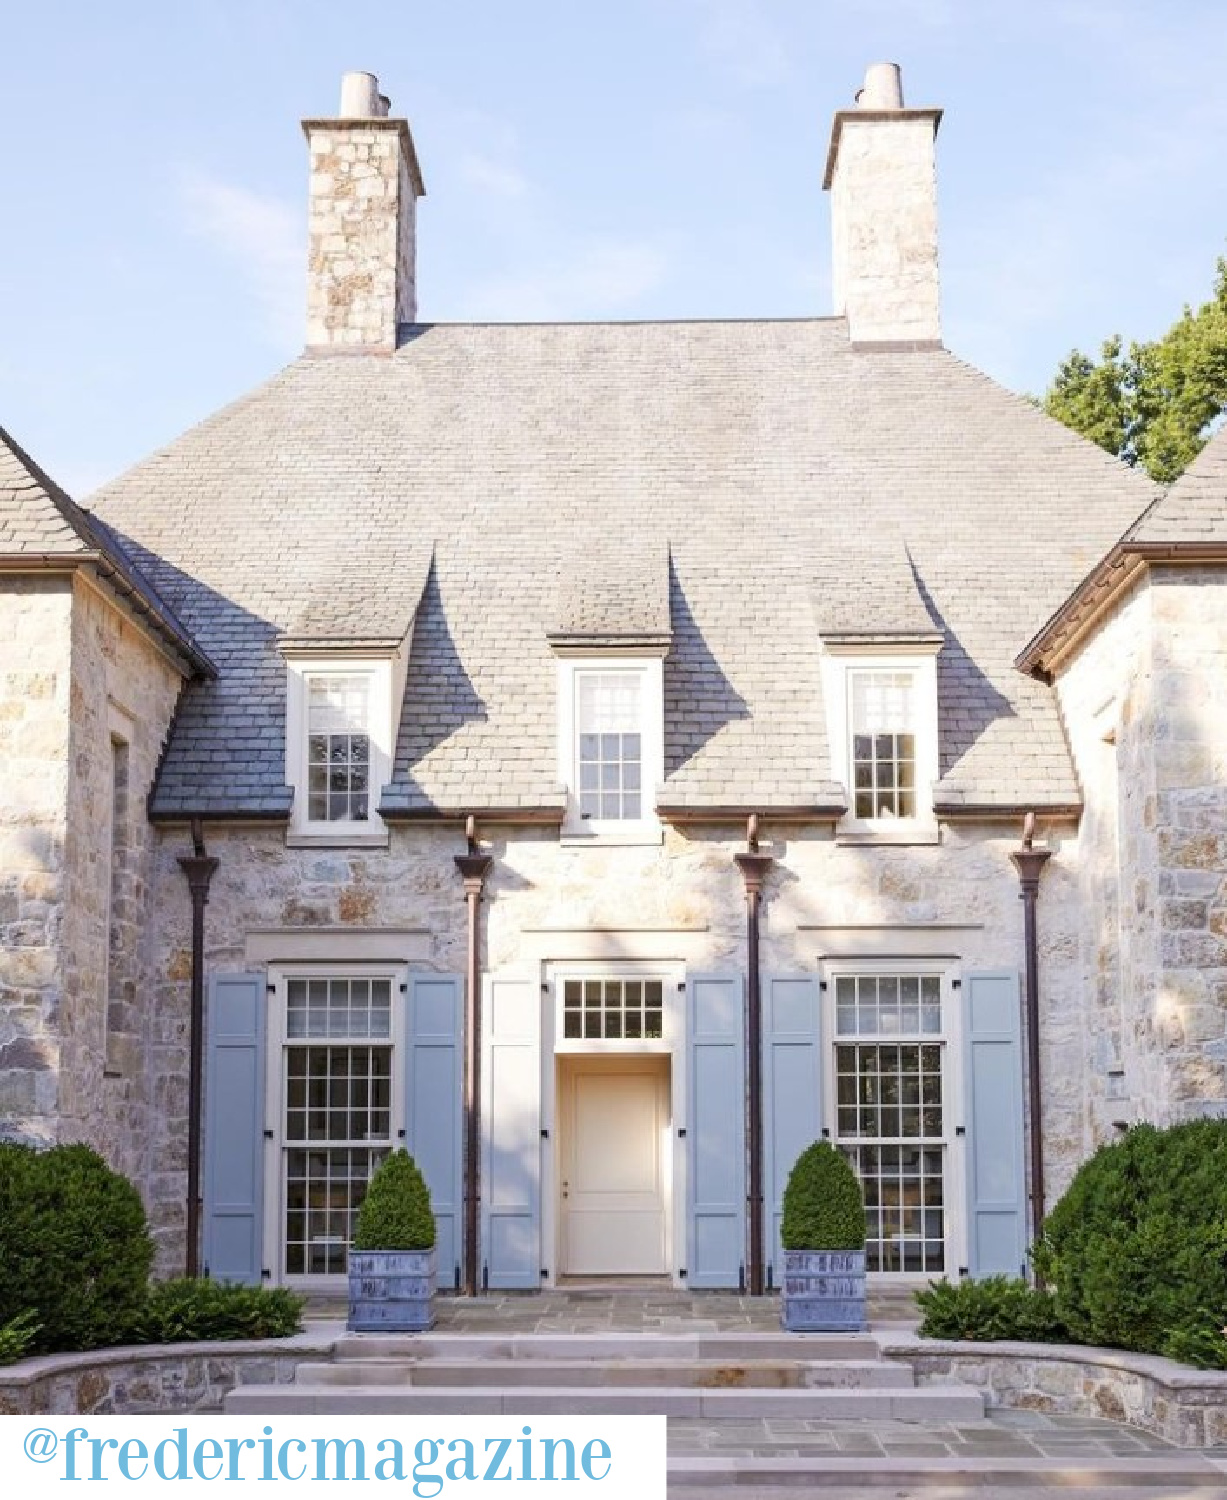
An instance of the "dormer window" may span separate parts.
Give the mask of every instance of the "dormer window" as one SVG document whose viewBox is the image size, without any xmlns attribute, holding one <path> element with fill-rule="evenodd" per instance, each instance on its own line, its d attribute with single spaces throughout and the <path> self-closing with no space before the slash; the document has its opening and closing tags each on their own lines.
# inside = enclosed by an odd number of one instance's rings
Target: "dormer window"
<svg viewBox="0 0 1227 1500">
<path fill-rule="evenodd" d="M 654 791 L 663 778 L 663 682 L 661 652 L 638 655 L 559 654 L 559 776 L 569 791 L 563 838 L 627 843 L 658 842 L 663 835 L 654 811 Z"/>
<path fill-rule="evenodd" d="M 933 813 L 933 787 L 939 775 L 936 657 L 940 641 L 854 643 L 825 641 L 822 662 L 822 679 L 832 774 L 848 791 L 848 812 L 837 831 L 840 839 L 928 842 L 937 836 Z"/>
<path fill-rule="evenodd" d="M 309 672 L 306 676 L 308 705 L 308 822 L 369 822 L 371 801 L 371 711 L 372 681 L 369 673 L 340 676 Z"/>
<path fill-rule="evenodd" d="M 295 792 L 288 840 L 295 843 L 344 845 L 387 842 L 387 830 L 377 812 L 382 787 L 390 780 L 394 737 L 393 714 L 393 659 L 325 657 L 296 654 L 288 657 L 286 775 Z"/>
<path fill-rule="evenodd" d="M 859 820 L 911 818 L 916 817 L 916 766 L 917 748 L 916 677 L 912 671 L 850 670 L 848 676 L 853 815 Z"/>
</svg>

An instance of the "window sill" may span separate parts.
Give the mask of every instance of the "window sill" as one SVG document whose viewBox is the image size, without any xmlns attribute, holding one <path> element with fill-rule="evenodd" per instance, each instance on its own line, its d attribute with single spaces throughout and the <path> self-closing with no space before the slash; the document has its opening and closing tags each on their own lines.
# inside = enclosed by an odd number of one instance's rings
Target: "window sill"
<svg viewBox="0 0 1227 1500">
<path fill-rule="evenodd" d="M 659 846 L 664 842 L 664 826 L 658 822 L 642 823 L 621 825 L 611 825 L 595 828 L 577 828 L 564 826 L 560 834 L 560 846 L 578 848 L 582 847 Z"/>
<path fill-rule="evenodd" d="M 942 843 L 941 827 L 935 822 L 919 821 L 905 823 L 900 821 L 878 824 L 850 823 L 836 829 L 835 842 L 837 846 L 852 847 L 930 846 Z"/>
<path fill-rule="evenodd" d="M 388 847 L 390 840 L 389 830 L 385 827 L 376 829 L 359 829 L 350 831 L 339 829 L 334 831 L 290 830 L 286 833 L 286 847 L 333 848 L 356 847 Z"/>
</svg>

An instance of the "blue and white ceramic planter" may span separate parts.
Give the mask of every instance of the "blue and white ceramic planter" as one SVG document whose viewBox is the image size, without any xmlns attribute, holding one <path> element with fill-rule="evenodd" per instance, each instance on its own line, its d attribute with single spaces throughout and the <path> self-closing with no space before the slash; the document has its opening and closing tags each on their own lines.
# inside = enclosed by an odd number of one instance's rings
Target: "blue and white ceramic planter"
<svg viewBox="0 0 1227 1500">
<path fill-rule="evenodd" d="M 349 1251 L 349 1312 L 347 1326 L 351 1332 L 414 1332 L 427 1330 L 434 1324 L 432 1301 L 436 1278 L 436 1252 L 433 1247 L 427 1251 Z"/>
<path fill-rule="evenodd" d="M 781 1319 L 784 1330 L 796 1332 L 860 1332 L 866 1328 L 866 1257 L 864 1251 L 837 1251 L 785 1250 L 784 1255 L 784 1274 L 781 1289 Z"/>
</svg>

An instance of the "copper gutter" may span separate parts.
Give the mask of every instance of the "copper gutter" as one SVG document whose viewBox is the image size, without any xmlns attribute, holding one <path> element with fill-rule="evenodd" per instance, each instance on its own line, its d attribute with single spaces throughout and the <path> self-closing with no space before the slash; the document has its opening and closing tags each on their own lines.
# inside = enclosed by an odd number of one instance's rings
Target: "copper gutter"
<svg viewBox="0 0 1227 1500">
<path fill-rule="evenodd" d="M 1034 847 L 1035 813 L 1029 812 L 1025 818 L 1021 847 L 1010 854 L 1020 878 L 1020 898 L 1024 904 L 1025 981 L 1024 1008 L 1028 1063 L 1028 1102 L 1032 1222 L 1033 1239 L 1037 1240 L 1042 1232 L 1045 1216 L 1045 1180 L 1042 1126 L 1042 1100 L 1039 1015 L 1037 900 L 1041 874 L 1051 855 L 1048 849 Z"/>
<path fill-rule="evenodd" d="M 747 907 L 747 966 L 748 970 L 746 1135 L 748 1159 L 748 1209 L 749 1261 L 748 1289 L 751 1296 L 761 1296 L 764 1291 L 762 1062 L 762 1024 L 759 922 L 762 888 L 773 863 L 773 857 L 759 852 L 757 814 L 751 814 L 747 826 L 748 852 L 735 854 L 735 859 L 744 879 Z"/>
<path fill-rule="evenodd" d="M 187 1195 L 186 1206 L 186 1274 L 190 1279 L 199 1276 L 201 1195 L 200 1181 L 203 1085 L 204 977 L 204 912 L 211 880 L 218 866 L 218 859 L 207 855 L 201 820 L 195 817 L 190 824 L 194 851 L 191 856 L 180 856 L 178 862 L 187 879 L 192 905 L 190 996 Z"/>
<path fill-rule="evenodd" d="M 493 862 L 492 857 L 481 853 L 478 844 L 475 818 L 471 815 L 466 822 L 467 853 L 455 856 L 455 864 L 463 879 L 468 921 L 467 964 L 464 1025 L 463 1088 L 464 1140 L 463 1284 L 465 1296 L 474 1297 L 478 1292 L 480 1172 L 480 1061 L 481 1057 L 480 952 L 480 927 L 479 910 L 486 878 Z"/>
</svg>

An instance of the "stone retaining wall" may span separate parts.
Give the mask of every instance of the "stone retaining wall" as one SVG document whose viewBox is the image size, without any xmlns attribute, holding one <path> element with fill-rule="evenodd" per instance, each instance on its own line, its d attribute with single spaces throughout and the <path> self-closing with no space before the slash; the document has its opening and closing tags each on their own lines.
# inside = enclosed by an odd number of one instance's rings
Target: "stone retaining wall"
<svg viewBox="0 0 1227 1500">
<path fill-rule="evenodd" d="M 37 1357 L 0 1370 L 0 1415 L 71 1414 L 115 1415 L 202 1412 L 220 1413 L 225 1395 L 238 1384 L 292 1384 L 299 1362 L 331 1358 L 336 1329 L 325 1333 L 316 1328 L 286 1339 L 121 1348 Z"/>
<path fill-rule="evenodd" d="M 1183 1448 L 1201 1448 L 1227 1444 L 1227 1372 L 1199 1371 L 1159 1357 L 1098 1348 L 1014 1343 L 988 1344 L 921 1339 L 915 1334 L 888 1334 L 877 1338 L 884 1357 L 912 1365 L 918 1385 L 957 1381 L 983 1389 L 991 1405 L 1053 1413 L 1100 1417 L 1138 1427 Z"/>
</svg>

